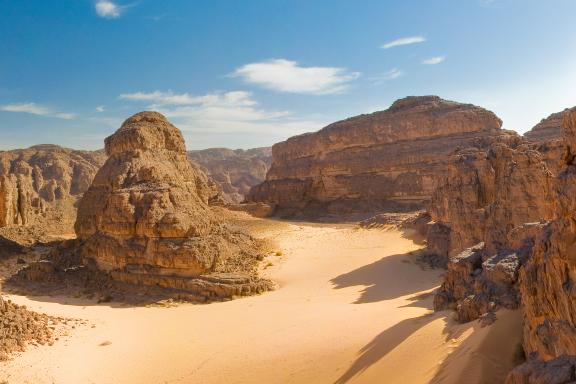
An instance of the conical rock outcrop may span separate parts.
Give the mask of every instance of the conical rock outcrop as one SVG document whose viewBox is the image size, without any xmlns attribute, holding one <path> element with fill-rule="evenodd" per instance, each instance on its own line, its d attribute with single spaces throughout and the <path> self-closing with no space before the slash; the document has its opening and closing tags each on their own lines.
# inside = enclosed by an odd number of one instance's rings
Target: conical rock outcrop
<svg viewBox="0 0 576 384">
<path fill-rule="evenodd" d="M 255 278 L 259 254 L 257 243 L 251 236 L 227 224 L 207 203 L 213 191 L 205 181 L 204 175 L 187 161 L 185 143 L 180 131 L 157 112 L 141 112 L 127 119 L 118 131 L 104 140 L 108 159 L 95 177 L 91 186 L 80 201 L 75 229 L 81 244 L 81 255 L 86 264 L 94 263 L 99 269 L 109 272 L 115 279 L 137 284 L 158 285 L 173 288 L 211 291 L 205 281 L 200 284 L 196 279 L 209 277 L 209 281 L 219 286 L 216 296 L 228 296 L 265 290 L 270 282 L 258 282 Z M 228 283 L 247 287 L 225 289 L 220 286 Z"/>
</svg>

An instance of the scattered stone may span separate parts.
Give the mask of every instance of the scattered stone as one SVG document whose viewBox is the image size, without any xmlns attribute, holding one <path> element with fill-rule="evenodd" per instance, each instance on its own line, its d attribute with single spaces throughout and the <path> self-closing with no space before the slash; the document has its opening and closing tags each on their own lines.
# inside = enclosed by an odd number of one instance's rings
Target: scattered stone
<svg viewBox="0 0 576 384">
<path fill-rule="evenodd" d="M 17 352 L 24 351 L 28 344 L 32 345 L 37 344 L 42 345 L 52 343 L 54 339 L 51 325 L 56 323 L 57 319 L 41 314 L 29 311 L 24 306 L 20 306 L 13 303 L 0 297 L 0 362 L 9 358 L 10 354 Z"/>
</svg>

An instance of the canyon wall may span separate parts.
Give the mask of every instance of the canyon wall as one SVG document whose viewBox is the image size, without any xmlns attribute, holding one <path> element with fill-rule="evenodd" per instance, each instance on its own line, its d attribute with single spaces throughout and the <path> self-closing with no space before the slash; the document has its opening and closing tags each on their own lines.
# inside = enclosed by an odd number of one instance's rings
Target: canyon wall
<svg viewBox="0 0 576 384">
<path fill-rule="evenodd" d="M 101 151 L 82 151 L 68 149 L 53 145 L 39 145 L 30 148 L 0 152 L 0 227 L 7 227 L 25 225 L 32 225 L 49 226 L 49 230 L 70 231 L 76 216 L 76 203 L 89 186 L 98 169 L 105 162 L 105 154 Z"/>
<path fill-rule="evenodd" d="M 265 182 L 252 188 L 246 200 L 275 204 L 280 213 L 290 214 L 322 212 L 331 213 L 345 213 L 351 211 L 372 211 L 379 208 L 402 209 L 421 207 L 430 197 L 434 189 L 436 179 L 445 173 L 446 166 L 451 154 L 459 147 L 467 147 L 471 141 L 481 138 L 509 134 L 501 129 L 501 120 L 491 112 L 476 106 L 447 101 L 435 96 L 409 97 L 396 101 L 388 110 L 355 117 L 332 124 L 317 132 L 293 137 L 272 147 L 273 160 Z"/>
<path fill-rule="evenodd" d="M 216 182 L 220 187 L 222 194 L 227 201 L 234 203 L 241 203 L 249 192 L 250 188 L 261 183 L 265 180 L 267 171 L 270 167 L 272 160 L 272 153 L 269 147 L 244 150 L 240 149 L 234 150 L 223 148 L 214 148 L 187 152 L 189 159 L 200 166 L 202 170 Z"/>
<path fill-rule="evenodd" d="M 541 154 L 519 136 L 509 136 L 505 140 L 497 139 L 490 143 L 483 143 L 479 146 L 462 149 L 454 155 L 448 165 L 447 175 L 439 181 L 438 187 L 433 194 L 429 209 L 432 219 L 443 231 L 432 230 L 428 243 L 432 248 L 441 250 L 440 255 L 446 258 L 453 256 L 469 247 L 484 241 L 488 252 L 495 252 L 507 243 L 506 235 L 515 227 L 521 224 L 552 218 L 552 210 L 551 187 L 553 178 Z M 437 232 L 443 232 L 442 237 L 436 236 Z"/>
<path fill-rule="evenodd" d="M 508 384 L 525 383 L 567 383 L 576 381 L 576 161 L 576 110 L 566 111 L 563 117 L 565 151 L 562 159 L 563 167 L 556 180 L 555 219 L 545 227 L 535 244 L 531 257 L 522 270 L 520 277 L 520 288 L 524 318 L 524 349 L 529 358 L 528 362 L 511 373 L 508 379 Z"/>
<path fill-rule="evenodd" d="M 428 248 L 447 265 L 444 281 L 434 300 L 435 309 L 455 308 L 457 319 L 464 322 L 488 315 L 499 307 L 516 308 L 520 305 L 517 284 L 519 269 L 529 255 L 530 246 L 544 224 L 540 221 L 553 219 L 552 195 L 553 178 L 541 154 L 535 150 L 520 136 L 505 140 L 497 140 L 484 147 L 460 150 L 454 157 L 449 167 L 449 173 L 434 194 L 429 209 L 433 222 L 428 233 Z"/>
</svg>

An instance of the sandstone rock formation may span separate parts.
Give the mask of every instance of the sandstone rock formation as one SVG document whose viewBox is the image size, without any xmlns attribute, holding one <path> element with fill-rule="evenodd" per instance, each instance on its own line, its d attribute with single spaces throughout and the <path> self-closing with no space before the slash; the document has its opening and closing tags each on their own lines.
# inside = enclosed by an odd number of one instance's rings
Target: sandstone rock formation
<svg viewBox="0 0 576 384">
<path fill-rule="evenodd" d="M 104 153 L 100 151 L 80 151 L 63 148 L 53 145 L 39 145 L 24 150 L 0 151 L 0 227 L 27 226 L 42 226 L 46 231 L 63 232 L 71 232 L 76 216 L 75 206 L 78 200 L 88 188 L 99 167 L 103 164 L 105 157 Z"/>
<path fill-rule="evenodd" d="M 342 213 L 346 211 L 373 211 L 378 208 L 407 208 L 421 207 L 433 192 L 436 178 L 443 175 L 451 153 L 458 147 L 468 147 L 472 140 L 506 134 L 501 129 L 501 121 L 493 113 L 479 107 L 444 100 L 434 96 L 410 97 L 396 101 L 388 110 L 355 117 L 332 124 L 315 133 L 300 135 L 274 145 L 272 149 L 273 161 L 265 182 L 252 188 L 247 199 L 256 202 L 260 201 L 277 205 L 280 213 L 309 213 L 315 211 Z"/>
<path fill-rule="evenodd" d="M 531 257 L 520 273 L 520 288 L 524 318 L 524 349 L 530 359 L 528 363 L 511 374 L 507 383 L 566 383 L 576 381 L 576 223 L 576 109 L 565 113 L 563 122 L 566 148 L 563 158 L 564 168 L 557 178 L 556 219 L 547 226 L 535 243 Z M 566 375 L 557 376 L 559 372 L 566 372 Z"/>
<path fill-rule="evenodd" d="M 524 134 L 524 137 L 529 140 L 535 142 L 544 142 L 558 139 L 562 139 L 563 135 L 562 124 L 563 119 L 563 115 L 567 110 L 555 113 L 542 120 L 529 131 Z"/>
<path fill-rule="evenodd" d="M 271 148 L 270 147 L 245 150 L 240 149 L 234 150 L 223 148 L 215 148 L 193 151 L 188 151 L 188 158 L 195 163 L 199 165 L 204 172 L 219 184 L 225 198 L 232 203 L 241 203 L 249 192 L 250 188 L 264 181 L 272 160 Z"/>
<path fill-rule="evenodd" d="M 483 143 L 478 147 L 471 147 L 458 151 L 452 158 L 448 166 L 447 175 L 439 181 L 437 189 L 433 194 L 429 209 L 433 221 L 444 228 L 444 238 L 429 235 L 429 245 L 434 248 L 443 249 L 444 257 L 454 256 L 465 249 L 481 242 L 486 243 L 488 253 L 492 253 L 505 246 L 507 240 L 506 236 L 512 229 L 520 224 L 548 219 L 552 218 L 552 176 L 539 152 L 531 148 L 524 140 L 516 136 L 508 136 L 506 140 L 498 139 L 490 143 Z"/>
<path fill-rule="evenodd" d="M 521 137 L 509 137 L 505 140 L 498 139 L 484 147 L 463 149 L 457 153 L 449 167 L 449 173 L 434 194 L 430 206 L 431 217 L 434 222 L 429 231 L 428 240 L 429 250 L 439 255 L 447 264 L 447 269 L 441 289 L 436 295 L 434 304 L 436 309 L 455 307 L 458 321 L 471 321 L 499 307 L 516 308 L 520 305 L 517 284 L 519 269 L 526 260 L 535 238 L 544 226 L 539 222 L 553 218 L 552 200 L 552 177 L 540 153 L 534 150 Z"/>
<path fill-rule="evenodd" d="M 543 156 L 549 168 L 554 175 L 559 173 L 563 166 L 561 159 L 563 150 L 564 149 L 562 124 L 563 116 L 568 109 L 561 112 L 555 113 L 543 120 L 529 131 L 523 135 L 529 141 L 533 143 L 533 148 L 539 151 Z"/>
<path fill-rule="evenodd" d="M 255 277 L 259 254 L 256 241 L 244 232 L 233 228 L 224 221 L 225 212 L 216 213 L 208 204 L 214 190 L 205 182 L 204 176 L 187 161 L 184 140 L 180 131 L 166 120 L 160 113 L 142 112 L 127 119 L 116 133 L 105 140 L 106 153 L 109 157 L 80 201 L 75 229 L 81 245 L 81 253 L 85 263 L 94 263 L 98 269 L 108 272 L 114 279 L 135 284 L 154 285 L 196 291 L 206 296 L 226 297 L 257 292 L 268 289 L 270 284 Z"/>
</svg>

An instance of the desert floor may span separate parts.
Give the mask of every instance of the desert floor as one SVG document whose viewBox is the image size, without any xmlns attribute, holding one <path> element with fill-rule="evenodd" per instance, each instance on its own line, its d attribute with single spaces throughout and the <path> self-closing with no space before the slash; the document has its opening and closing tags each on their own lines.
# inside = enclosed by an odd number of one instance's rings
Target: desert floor
<svg viewBox="0 0 576 384">
<path fill-rule="evenodd" d="M 510 368 L 520 339 L 520 316 L 518 312 L 501 311 L 495 324 L 481 329 L 477 322 L 458 326 L 452 321 L 450 312 L 432 313 L 433 290 L 439 285 L 442 271 L 423 267 L 410 252 L 420 248 L 396 230 L 360 229 L 351 224 L 282 223 L 260 220 L 259 235 L 271 240 L 282 254 L 266 259 L 264 273 L 279 284 L 278 290 L 258 296 L 207 305 L 179 304 L 171 306 L 133 307 L 90 302 L 72 298 L 9 296 L 14 301 L 38 312 L 89 320 L 87 325 L 72 329 L 52 346 L 31 347 L 8 362 L 0 364 L 0 379 L 11 383 L 363 383 L 499 383 Z"/>
</svg>

